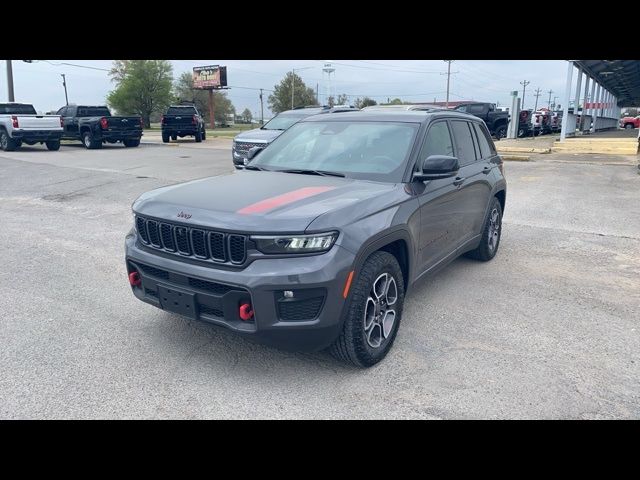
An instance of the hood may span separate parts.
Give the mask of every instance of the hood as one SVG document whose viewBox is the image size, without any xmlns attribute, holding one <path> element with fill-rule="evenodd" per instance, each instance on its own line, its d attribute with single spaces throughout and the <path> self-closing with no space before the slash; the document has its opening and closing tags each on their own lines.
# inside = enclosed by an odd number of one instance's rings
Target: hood
<svg viewBox="0 0 640 480">
<path fill-rule="evenodd" d="M 243 132 L 239 134 L 234 137 L 234 141 L 242 141 L 246 142 L 257 143 L 262 142 L 269 143 L 279 136 L 284 132 L 280 130 L 264 130 L 259 128 Z"/>
<path fill-rule="evenodd" d="M 386 194 L 394 190 L 394 184 L 386 184 L 343 178 L 273 172 L 240 170 L 228 175 L 216 176 L 153 190 L 142 195 L 133 204 L 134 213 L 175 222 L 215 229 L 253 233 L 273 233 L 278 232 L 295 233 L 304 232 L 311 222 L 320 215 L 341 210 L 364 212 L 365 208 L 353 209 L 354 205 L 372 203 L 373 199 L 386 198 Z M 335 215 L 334 218 L 353 218 L 349 215 Z M 337 229 L 342 225 L 334 225 Z"/>
</svg>

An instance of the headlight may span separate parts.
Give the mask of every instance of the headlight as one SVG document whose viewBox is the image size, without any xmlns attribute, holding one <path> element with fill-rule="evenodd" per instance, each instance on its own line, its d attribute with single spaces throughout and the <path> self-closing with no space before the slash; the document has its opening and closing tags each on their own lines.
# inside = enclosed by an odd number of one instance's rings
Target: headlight
<svg viewBox="0 0 640 480">
<path fill-rule="evenodd" d="M 257 249 L 266 254 L 308 253 L 321 252 L 327 251 L 331 248 L 338 236 L 338 232 L 327 232 L 318 234 L 281 236 L 251 236 L 251 239 L 256 243 Z"/>
</svg>

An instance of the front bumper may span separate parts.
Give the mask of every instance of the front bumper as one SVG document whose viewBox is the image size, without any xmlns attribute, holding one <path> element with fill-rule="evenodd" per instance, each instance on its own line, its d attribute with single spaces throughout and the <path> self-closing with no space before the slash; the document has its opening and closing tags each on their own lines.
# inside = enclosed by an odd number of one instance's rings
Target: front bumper
<svg viewBox="0 0 640 480">
<path fill-rule="evenodd" d="M 336 244 L 326 254 L 288 258 L 269 258 L 256 260 L 244 268 L 223 268 L 186 262 L 178 258 L 167 258 L 153 253 L 139 243 L 133 231 L 126 237 L 125 250 L 128 273 L 138 271 L 142 284 L 131 289 L 137 298 L 156 307 L 226 327 L 261 342 L 286 349 L 311 351 L 325 348 L 333 342 L 340 332 L 344 305 L 343 290 L 349 273 L 353 267 L 355 255 Z M 252 321 L 240 320 L 239 305 L 251 302 L 254 313 Z M 175 307 L 171 303 L 172 299 L 162 295 L 168 288 L 183 294 L 188 300 L 186 306 L 178 299 Z M 293 298 L 285 298 L 284 291 L 293 291 Z"/>
<path fill-rule="evenodd" d="M 30 141 L 40 142 L 53 141 L 60 140 L 62 136 L 63 132 L 62 130 L 57 131 L 57 130 L 52 131 L 48 130 L 21 130 L 15 129 L 12 133 L 12 138 L 17 140 Z"/>
</svg>

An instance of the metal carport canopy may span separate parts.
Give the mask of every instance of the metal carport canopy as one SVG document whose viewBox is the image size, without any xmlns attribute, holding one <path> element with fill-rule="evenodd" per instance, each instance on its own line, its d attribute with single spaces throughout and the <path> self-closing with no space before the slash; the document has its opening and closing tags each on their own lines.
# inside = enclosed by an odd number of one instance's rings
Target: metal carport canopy
<svg viewBox="0 0 640 480">
<path fill-rule="evenodd" d="M 574 64 L 586 72 L 601 85 L 618 99 L 617 104 L 620 107 L 632 107 L 640 106 L 640 60 L 574 60 Z"/>
</svg>

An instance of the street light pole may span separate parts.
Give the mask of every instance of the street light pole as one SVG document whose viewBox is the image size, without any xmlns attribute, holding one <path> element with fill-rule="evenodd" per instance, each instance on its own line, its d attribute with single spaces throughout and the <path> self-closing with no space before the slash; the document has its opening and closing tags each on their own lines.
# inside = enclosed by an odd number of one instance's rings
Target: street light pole
<svg viewBox="0 0 640 480">
<path fill-rule="evenodd" d="M 7 79 L 8 87 L 8 100 L 9 102 L 13 102 L 15 101 L 14 90 L 13 77 L 12 64 L 12 60 L 6 60 Z"/>
<path fill-rule="evenodd" d="M 66 79 L 65 74 L 60 74 L 62 77 L 63 81 L 63 85 L 65 92 L 65 97 L 67 107 L 69 105 L 68 100 L 67 87 L 66 83 Z"/>
</svg>

